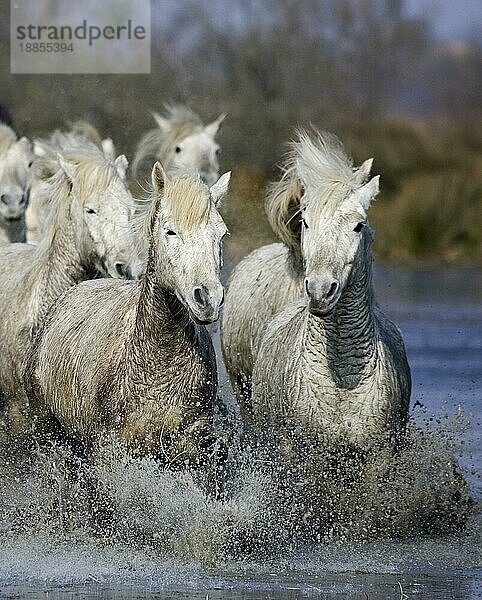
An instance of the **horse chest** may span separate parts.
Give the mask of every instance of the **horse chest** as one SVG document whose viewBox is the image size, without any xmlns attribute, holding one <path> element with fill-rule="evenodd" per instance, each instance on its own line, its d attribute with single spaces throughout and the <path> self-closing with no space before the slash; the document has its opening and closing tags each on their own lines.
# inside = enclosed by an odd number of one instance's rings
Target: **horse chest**
<svg viewBox="0 0 482 600">
<path fill-rule="evenodd" d="M 174 358 L 169 355 L 162 354 L 153 355 L 131 356 L 129 370 L 124 373 L 120 382 L 124 391 L 123 397 L 128 399 L 124 409 L 124 420 L 130 421 L 137 419 L 137 428 L 143 428 L 147 432 L 160 426 L 169 430 L 175 429 L 187 420 L 193 420 L 206 409 L 215 394 L 216 384 L 216 375 L 211 356 L 194 347 L 177 353 Z"/>
<path fill-rule="evenodd" d="M 358 442 L 369 435 L 384 430 L 390 421 L 393 401 L 393 384 L 392 377 L 383 360 L 383 350 L 380 346 L 371 358 L 365 361 L 352 359 L 347 354 L 347 363 L 338 365 L 338 372 L 334 372 L 325 341 L 324 345 L 319 343 L 316 351 L 308 346 L 303 350 L 301 361 L 293 361 L 292 372 L 287 375 L 297 382 L 295 387 L 296 393 L 286 400 L 291 407 L 289 411 L 298 423 L 332 437 L 347 439 L 352 442 Z"/>
</svg>

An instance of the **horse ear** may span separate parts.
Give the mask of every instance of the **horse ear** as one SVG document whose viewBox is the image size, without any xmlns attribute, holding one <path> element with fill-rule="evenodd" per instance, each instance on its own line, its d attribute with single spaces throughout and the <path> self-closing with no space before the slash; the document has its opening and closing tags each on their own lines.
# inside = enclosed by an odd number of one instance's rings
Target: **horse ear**
<svg viewBox="0 0 482 600">
<path fill-rule="evenodd" d="M 28 156 L 32 155 L 33 153 L 33 149 L 32 144 L 28 138 L 24 136 L 17 141 L 17 146 L 18 150 Z"/>
<path fill-rule="evenodd" d="M 33 147 L 33 152 L 35 156 L 42 157 L 46 155 L 46 151 L 42 144 L 37 140 L 34 140 Z"/>
<path fill-rule="evenodd" d="M 106 138 L 101 140 L 102 151 L 106 157 L 112 160 L 115 156 L 115 148 L 113 142 L 111 138 Z"/>
<path fill-rule="evenodd" d="M 378 175 L 373 177 L 370 181 L 357 190 L 356 195 L 357 195 L 357 199 L 361 204 L 364 210 L 367 211 L 371 203 L 374 198 L 379 192 L 379 182 L 380 176 Z"/>
<path fill-rule="evenodd" d="M 114 162 L 114 165 L 120 178 L 125 180 L 128 166 L 128 161 L 126 157 L 122 154 L 117 157 Z"/>
<path fill-rule="evenodd" d="M 23 146 L 30 148 L 31 147 L 31 143 L 29 139 L 25 136 L 22 136 L 17 142 Z"/>
<path fill-rule="evenodd" d="M 157 160 L 153 167 L 152 172 L 152 183 L 154 191 L 156 192 L 158 196 L 162 196 L 164 189 L 166 181 L 166 175 L 164 170 L 160 162 Z"/>
<path fill-rule="evenodd" d="M 204 130 L 208 135 L 214 139 L 219 130 L 222 123 L 226 117 L 227 115 L 223 112 L 216 120 L 206 126 Z"/>
<path fill-rule="evenodd" d="M 67 159 L 63 156 L 57 152 L 57 159 L 60 166 L 71 182 L 73 182 L 75 175 L 75 164 Z"/>
<path fill-rule="evenodd" d="M 159 128 L 163 131 L 164 131 L 168 128 L 169 124 L 168 120 L 164 118 L 156 112 L 151 113 Z"/>
<path fill-rule="evenodd" d="M 367 181 L 370 174 L 373 162 L 373 158 L 370 158 L 362 163 L 355 172 L 354 176 L 357 184 L 361 185 Z"/>
<path fill-rule="evenodd" d="M 231 173 L 230 171 L 223 174 L 210 188 L 211 196 L 217 208 L 224 198 L 228 190 Z"/>
</svg>

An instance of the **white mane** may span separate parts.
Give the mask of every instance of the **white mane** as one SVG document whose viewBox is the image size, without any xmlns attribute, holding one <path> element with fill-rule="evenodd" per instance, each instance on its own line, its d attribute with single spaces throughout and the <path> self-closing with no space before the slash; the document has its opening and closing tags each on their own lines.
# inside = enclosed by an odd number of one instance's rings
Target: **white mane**
<svg viewBox="0 0 482 600">
<path fill-rule="evenodd" d="M 88 153 L 88 154 L 101 156 L 103 154 L 101 146 L 77 131 L 64 132 L 59 130 L 55 130 L 49 139 L 44 139 L 36 138 L 34 142 L 37 154 L 40 157 L 35 161 L 41 164 L 41 158 L 57 163 L 57 155 L 70 152 Z"/>
<path fill-rule="evenodd" d="M 285 243 L 296 256 L 300 256 L 300 220 L 296 216 L 300 209 L 300 200 L 308 189 L 310 193 L 303 199 L 316 198 L 316 203 L 322 211 L 330 202 L 335 206 L 361 185 L 360 178 L 354 170 L 352 161 L 335 135 L 327 132 L 317 133 L 311 136 L 305 130 L 299 129 L 282 164 L 282 176 L 280 180 L 272 184 L 268 188 L 265 204 L 265 208 L 270 225 L 281 241 Z"/>
<path fill-rule="evenodd" d="M 293 160 L 299 178 L 305 189 L 309 188 L 315 192 L 317 204 L 324 207 L 328 204 L 336 206 L 360 185 L 353 169 L 353 161 L 347 154 L 342 144 L 336 136 L 327 132 L 317 133 L 315 137 L 310 137 L 307 132 L 299 130 L 298 135 L 298 140 L 292 143 Z"/>
</svg>

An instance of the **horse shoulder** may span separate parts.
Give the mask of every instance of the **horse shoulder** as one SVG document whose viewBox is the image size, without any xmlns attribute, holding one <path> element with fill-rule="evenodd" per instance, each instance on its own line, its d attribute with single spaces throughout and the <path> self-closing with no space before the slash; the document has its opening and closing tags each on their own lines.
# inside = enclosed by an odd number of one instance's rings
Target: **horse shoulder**
<svg viewBox="0 0 482 600">
<path fill-rule="evenodd" d="M 401 420 L 405 422 L 408 417 L 408 412 L 411 390 L 411 373 L 406 354 L 406 351 L 401 331 L 382 311 L 377 305 L 374 312 L 376 323 L 384 361 L 384 368 L 389 371 L 396 387 L 393 394 L 399 398 Z"/>
<path fill-rule="evenodd" d="M 293 405 L 298 403 L 303 394 L 304 378 L 304 335 L 306 314 L 304 300 L 300 299 L 288 304 L 268 322 L 255 358 L 253 377 L 253 411 L 255 415 L 260 416 L 270 413 L 275 416 L 289 413 Z"/>
<path fill-rule="evenodd" d="M 227 285 L 225 306 L 221 326 L 221 333 L 225 362 L 232 381 L 241 374 L 249 378 L 252 372 L 254 355 L 269 319 L 287 303 L 301 294 L 302 284 L 298 273 L 293 267 L 288 248 L 284 244 L 276 243 L 256 249 L 238 264 L 233 271 Z"/>
<path fill-rule="evenodd" d="M 102 391 L 109 376 L 121 353 L 127 329 L 125 305 L 128 301 L 129 284 L 116 280 L 102 279 L 84 282 L 68 290 L 53 307 L 46 320 L 38 342 L 35 360 L 37 364 L 35 375 L 49 409 L 54 413 L 67 432 L 84 435 L 91 434 L 105 418 L 104 396 Z"/>
<path fill-rule="evenodd" d="M 26 244 L 17 243 L 0 248 L 0 276 L 2 283 L 2 292 L 0 296 L 0 343 L 3 347 L 2 354 L 16 352 L 21 340 L 24 340 L 23 346 L 27 341 L 34 318 L 34 308 L 32 304 L 35 298 L 35 286 L 30 276 L 35 269 L 35 262 L 34 258 L 35 248 Z"/>
</svg>

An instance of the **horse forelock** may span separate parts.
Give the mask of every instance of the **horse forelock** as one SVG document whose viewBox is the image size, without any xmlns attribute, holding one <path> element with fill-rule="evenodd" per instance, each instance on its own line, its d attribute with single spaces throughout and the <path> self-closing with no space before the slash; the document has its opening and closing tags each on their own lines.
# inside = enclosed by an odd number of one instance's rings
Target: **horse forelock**
<svg viewBox="0 0 482 600">
<path fill-rule="evenodd" d="M 197 175 L 185 174 L 175 176 L 166 183 L 165 198 L 166 208 L 175 225 L 179 226 L 183 230 L 191 230 L 207 222 L 211 205 L 211 198 L 208 187 L 203 184 Z"/>
<path fill-rule="evenodd" d="M 208 222 L 212 203 L 209 189 L 205 186 L 197 175 L 185 173 L 168 177 L 162 196 L 158 196 L 153 191 L 147 199 L 139 200 L 132 226 L 139 240 L 148 238 L 154 223 L 158 220 L 161 215 L 169 217 L 173 227 L 177 227 L 182 231 L 192 230 Z"/>
<path fill-rule="evenodd" d="M 306 201 L 311 203 L 316 211 L 336 210 L 343 201 L 360 185 L 357 181 L 353 169 L 353 161 L 348 155 L 339 139 L 331 133 L 324 132 L 311 136 L 305 131 L 298 131 L 298 138 L 292 145 L 292 150 L 295 156 L 294 160 L 299 178 L 306 191 Z"/>
<path fill-rule="evenodd" d="M 165 106 L 167 114 L 167 119 L 169 123 L 169 128 L 173 130 L 178 131 L 180 135 L 185 135 L 185 132 L 194 133 L 203 128 L 203 124 L 199 116 L 186 106 L 184 105 L 172 105 L 166 104 Z"/>
<path fill-rule="evenodd" d="M 112 162 L 107 159 L 102 153 L 85 153 L 67 152 L 63 154 L 64 159 L 75 165 L 75 184 L 77 200 L 82 203 L 86 201 L 88 197 L 98 192 L 102 192 L 108 189 L 111 184 L 118 178 L 117 172 Z"/>
</svg>

